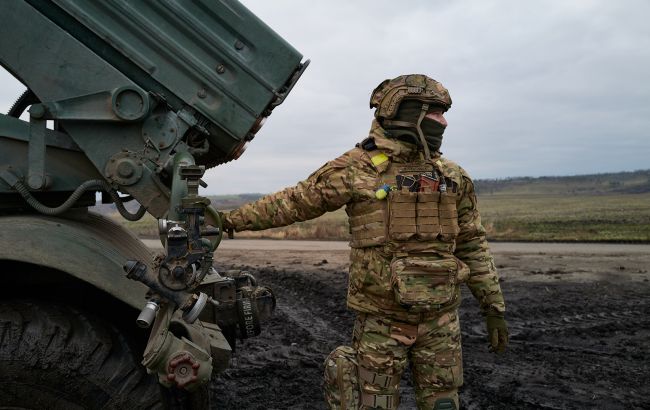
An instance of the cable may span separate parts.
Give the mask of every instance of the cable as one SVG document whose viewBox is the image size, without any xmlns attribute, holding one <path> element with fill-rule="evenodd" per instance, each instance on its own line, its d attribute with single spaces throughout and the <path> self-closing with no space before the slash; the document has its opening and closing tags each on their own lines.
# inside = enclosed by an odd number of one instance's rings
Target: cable
<svg viewBox="0 0 650 410">
<path fill-rule="evenodd" d="M 93 188 L 98 188 L 107 192 L 115 204 L 118 211 L 124 218 L 130 221 L 138 221 L 146 212 L 146 208 L 141 205 L 137 212 L 132 214 L 124 207 L 122 198 L 120 198 L 117 192 L 104 180 L 88 180 L 83 183 L 77 188 L 64 203 L 57 207 L 49 207 L 44 205 L 35 198 L 21 181 L 16 181 L 13 187 L 27 202 L 31 206 L 39 212 L 48 215 L 58 215 L 70 209 L 77 201 L 83 193 Z"/>
</svg>

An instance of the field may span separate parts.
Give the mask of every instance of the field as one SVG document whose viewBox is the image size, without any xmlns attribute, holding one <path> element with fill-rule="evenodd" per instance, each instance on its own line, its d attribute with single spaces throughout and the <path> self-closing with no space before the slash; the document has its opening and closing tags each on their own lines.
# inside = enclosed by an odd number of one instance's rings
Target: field
<svg viewBox="0 0 650 410">
<path fill-rule="evenodd" d="M 650 194 L 603 195 L 577 195 L 573 196 L 563 195 L 481 195 L 479 201 L 483 222 L 486 227 L 489 239 L 509 241 L 515 240 L 530 241 L 611 241 L 616 242 L 621 241 L 650 242 Z"/>
<path fill-rule="evenodd" d="M 479 202 L 483 223 L 487 230 L 489 239 L 504 241 L 566 241 L 595 242 L 650 242 L 650 192 L 645 194 L 605 195 L 512 195 L 508 194 L 494 195 L 480 195 Z M 282 228 L 276 228 L 258 232 L 241 232 L 236 235 L 241 238 L 347 240 L 348 236 L 347 216 L 342 209 L 335 212 L 328 213 L 314 220 L 298 223 Z M 140 236 L 151 237 L 158 235 L 155 218 L 148 216 L 137 222 L 122 222 Z"/>
<path fill-rule="evenodd" d="M 650 242 L 650 170 L 620 173 L 565 177 L 518 178 L 500 180 L 477 180 L 476 186 L 483 223 L 487 230 L 489 239 L 503 241 L 568 241 L 591 242 Z M 243 238 L 317 240 L 348 240 L 347 214 L 342 209 L 313 220 L 259 232 L 243 232 L 236 235 Z M 261 193 L 210 197 L 216 209 L 223 210 L 232 209 L 261 197 Z M 123 222 L 140 236 L 149 237 L 157 236 L 157 227 L 155 219 L 148 216 L 137 222 Z M 119 214 L 113 213 L 119 221 Z"/>
</svg>

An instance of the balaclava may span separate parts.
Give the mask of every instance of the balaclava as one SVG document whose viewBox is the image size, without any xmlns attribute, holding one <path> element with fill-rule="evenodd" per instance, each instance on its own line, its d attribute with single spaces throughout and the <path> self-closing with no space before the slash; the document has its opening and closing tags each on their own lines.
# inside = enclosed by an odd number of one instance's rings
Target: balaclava
<svg viewBox="0 0 650 410">
<path fill-rule="evenodd" d="M 394 119 L 384 121 L 384 128 L 392 134 L 395 138 L 422 146 L 417 128 L 422 112 L 423 102 L 415 100 L 406 100 L 400 104 Z M 426 141 L 427 146 L 431 153 L 439 151 L 446 126 L 434 120 L 423 117 L 420 123 L 420 127 Z M 431 106 L 430 110 L 434 108 L 438 109 L 438 106 Z"/>
</svg>

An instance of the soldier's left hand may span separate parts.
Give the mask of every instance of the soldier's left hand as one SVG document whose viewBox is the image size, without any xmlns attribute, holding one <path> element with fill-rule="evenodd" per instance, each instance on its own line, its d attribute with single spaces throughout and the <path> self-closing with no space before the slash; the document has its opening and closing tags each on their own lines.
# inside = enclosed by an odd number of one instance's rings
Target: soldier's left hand
<svg viewBox="0 0 650 410">
<path fill-rule="evenodd" d="M 486 319 L 487 330 L 488 336 L 488 340 L 490 344 L 490 351 L 493 352 L 500 353 L 504 352 L 507 346 L 509 338 L 508 330 L 506 322 L 502 314 L 487 314 Z"/>
</svg>

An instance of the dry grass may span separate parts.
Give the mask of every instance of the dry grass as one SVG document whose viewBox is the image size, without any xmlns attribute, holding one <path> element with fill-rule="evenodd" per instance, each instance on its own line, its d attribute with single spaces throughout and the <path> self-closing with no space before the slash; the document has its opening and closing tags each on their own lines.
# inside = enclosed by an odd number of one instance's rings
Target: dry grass
<svg viewBox="0 0 650 410">
<path fill-rule="evenodd" d="M 627 241 L 650 242 L 650 194 L 596 195 L 484 195 L 479 197 L 479 204 L 484 224 L 488 231 L 489 238 L 495 240 L 550 241 Z M 241 232 L 236 235 L 243 238 L 288 239 L 349 240 L 347 216 L 343 209 L 323 215 L 311 221 L 296 223 L 290 226 L 255 232 Z M 157 228 L 155 219 L 148 215 L 139 222 L 121 222 L 140 236 L 153 237 L 157 236 Z"/>
</svg>

